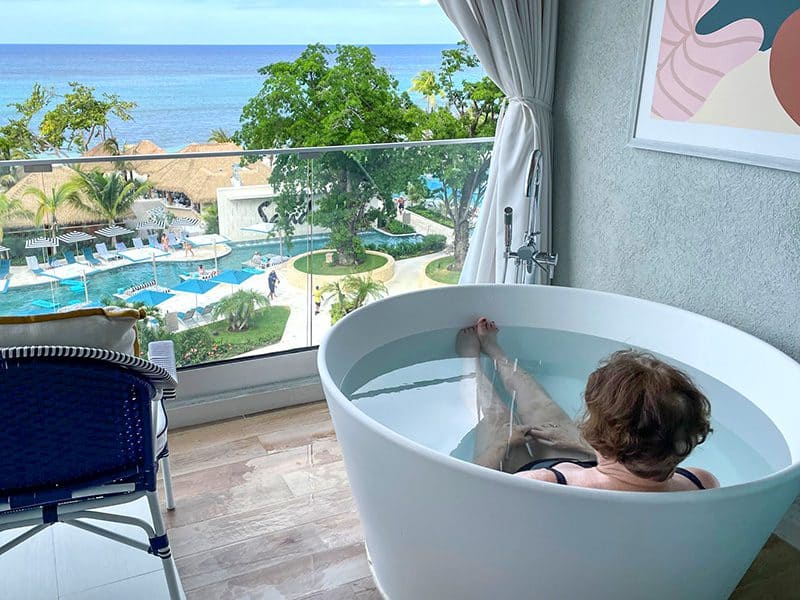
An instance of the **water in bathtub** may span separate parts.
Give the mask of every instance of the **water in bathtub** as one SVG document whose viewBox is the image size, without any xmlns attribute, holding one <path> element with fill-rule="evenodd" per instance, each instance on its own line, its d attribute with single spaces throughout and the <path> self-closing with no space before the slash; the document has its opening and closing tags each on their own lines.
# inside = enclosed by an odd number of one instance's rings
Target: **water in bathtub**
<svg viewBox="0 0 800 600">
<path fill-rule="evenodd" d="M 457 330 L 437 330 L 411 336 L 389 343 L 361 359 L 345 377 L 341 389 L 352 402 L 372 418 L 407 438 L 443 454 L 469 459 L 471 452 L 465 445 L 473 436 L 467 435 L 476 425 L 478 418 L 475 389 L 475 361 L 457 356 L 453 347 Z M 733 485 L 760 478 L 780 467 L 777 457 L 786 453 L 782 436 L 766 415 L 740 394 L 706 374 L 666 357 L 657 356 L 688 373 L 711 401 L 713 434 L 683 464 L 703 468 L 715 473 L 722 485 Z M 583 405 L 582 394 L 588 376 L 603 359 L 615 351 L 632 347 L 623 343 L 578 333 L 519 327 L 503 327 L 497 338 L 510 358 L 518 360 L 518 365 L 536 377 L 553 399 L 573 418 L 578 417 Z M 484 358 L 485 372 L 491 379 L 493 371 L 490 361 Z M 764 455 L 764 439 L 770 439 L 774 449 L 768 446 Z M 762 450 L 761 454 L 754 449 L 754 444 Z"/>
</svg>

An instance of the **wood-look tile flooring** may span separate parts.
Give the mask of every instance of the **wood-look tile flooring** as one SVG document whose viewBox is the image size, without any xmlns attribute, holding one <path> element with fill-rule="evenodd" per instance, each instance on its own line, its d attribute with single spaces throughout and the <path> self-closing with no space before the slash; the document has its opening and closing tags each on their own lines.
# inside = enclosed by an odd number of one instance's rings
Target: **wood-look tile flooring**
<svg viewBox="0 0 800 600">
<path fill-rule="evenodd" d="M 189 600 L 237 600 L 241 598 L 359 600 L 380 599 L 370 575 L 363 546 L 363 537 L 326 404 L 319 402 L 170 432 L 171 465 L 177 509 L 166 514 L 174 555 Z M 732 597 L 737 600 L 800 598 L 800 552 L 773 535 L 756 559 Z"/>
</svg>

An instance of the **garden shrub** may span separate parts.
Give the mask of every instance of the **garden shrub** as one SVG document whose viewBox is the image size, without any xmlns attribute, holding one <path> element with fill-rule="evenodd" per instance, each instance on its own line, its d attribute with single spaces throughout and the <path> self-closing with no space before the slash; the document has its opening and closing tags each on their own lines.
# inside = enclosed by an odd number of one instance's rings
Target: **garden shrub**
<svg viewBox="0 0 800 600">
<path fill-rule="evenodd" d="M 183 331 L 174 336 L 176 360 L 178 366 L 188 365 L 206 361 L 217 360 L 227 357 L 232 352 L 232 345 L 228 343 L 222 343 L 216 342 L 204 326 Z"/>
<path fill-rule="evenodd" d="M 386 224 L 384 228 L 390 233 L 396 235 L 411 234 L 416 233 L 416 230 L 411 226 L 407 224 L 403 223 L 396 219 L 390 219 Z"/>
<path fill-rule="evenodd" d="M 430 220 L 451 228 L 455 227 L 453 221 L 448 217 L 434 210 L 432 210 L 422 205 L 413 205 L 409 210 Z"/>
<path fill-rule="evenodd" d="M 381 244 L 367 244 L 367 249 L 388 254 L 396 259 L 409 258 L 429 254 L 443 250 L 446 246 L 446 239 L 444 235 L 436 234 L 424 236 L 422 240 L 414 242 L 408 241 L 404 241 L 393 245 Z"/>
</svg>

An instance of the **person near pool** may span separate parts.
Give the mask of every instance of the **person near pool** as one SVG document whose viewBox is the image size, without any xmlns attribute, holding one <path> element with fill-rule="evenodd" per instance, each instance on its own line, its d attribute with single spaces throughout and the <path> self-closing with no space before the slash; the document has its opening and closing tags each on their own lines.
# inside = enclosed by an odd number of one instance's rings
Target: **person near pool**
<svg viewBox="0 0 800 600">
<path fill-rule="evenodd" d="M 274 299 L 276 294 L 276 286 L 280 281 L 274 269 L 269 274 L 268 278 L 269 296 L 268 296 L 270 300 Z"/>
<path fill-rule="evenodd" d="M 162 246 L 162 250 L 165 252 L 170 252 L 170 246 L 167 234 L 163 232 L 160 240 Z"/>
<path fill-rule="evenodd" d="M 199 264 L 201 265 L 198 265 L 198 269 L 197 274 L 200 279 L 204 278 L 206 274 L 203 264 Z"/>
<path fill-rule="evenodd" d="M 322 299 L 322 293 L 318 284 L 312 292 L 313 300 L 315 307 L 315 315 L 319 315 L 320 311 Z"/>
<path fill-rule="evenodd" d="M 551 399 L 541 385 L 507 356 L 497 341 L 498 326 L 487 318 L 481 318 L 472 326 L 458 331 L 455 350 L 462 356 L 476 361 L 476 394 L 483 416 L 474 430 L 474 463 L 514 473 L 519 476 L 557 484 L 621 491 L 685 491 L 720 487 L 717 478 L 707 470 L 677 466 L 711 433 L 709 402 L 687 375 L 650 355 L 630 350 L 614 353 L 589 376 L 584 394 L 585 412 L 577 424 Z M 514 401 L 515 424 L 509 425 L 512 417 L 509 407 L 499 396 L 480 366 L 480 354 L 485 354 L 495 366 L 497 374 Z"/>
</svg>

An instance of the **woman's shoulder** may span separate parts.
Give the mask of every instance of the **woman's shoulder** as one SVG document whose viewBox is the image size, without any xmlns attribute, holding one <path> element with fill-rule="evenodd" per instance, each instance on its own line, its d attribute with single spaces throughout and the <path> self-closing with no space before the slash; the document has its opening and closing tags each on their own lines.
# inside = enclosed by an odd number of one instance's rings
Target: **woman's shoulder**
<svg viewBox="0 0 800 600">
<path fill-rule="evenodd" d="M 553 483 L 558 483 L 557 479 L 554 473 L 547 469 L 536 469 L 532 470 L 528 470 L 515 473 L 514 475 L 525 478 Z"/>
</svg>

